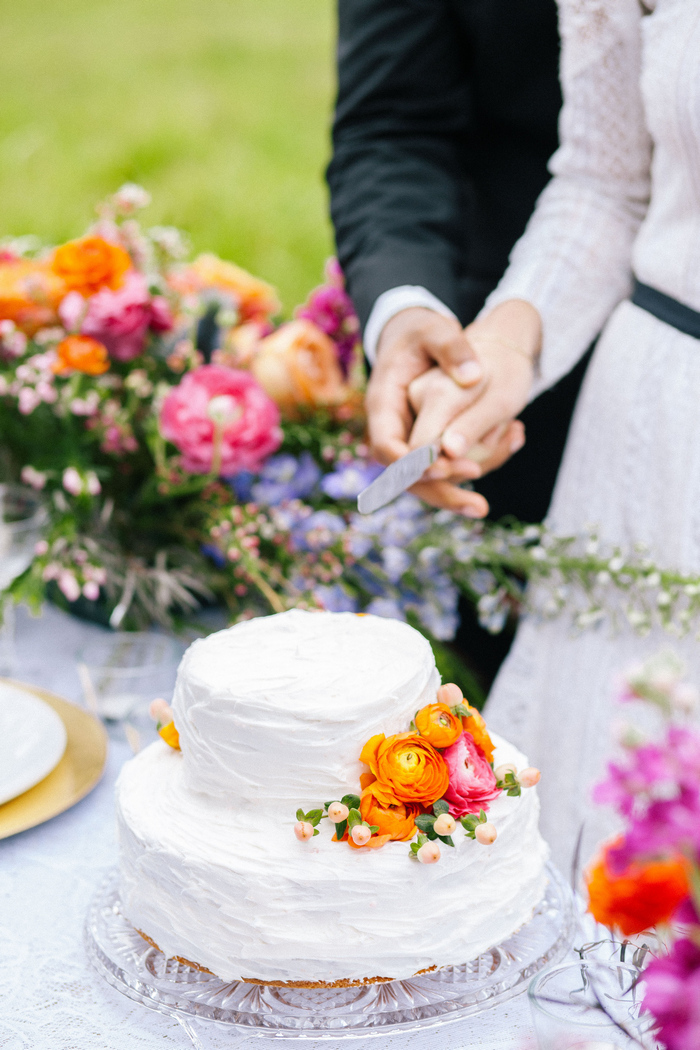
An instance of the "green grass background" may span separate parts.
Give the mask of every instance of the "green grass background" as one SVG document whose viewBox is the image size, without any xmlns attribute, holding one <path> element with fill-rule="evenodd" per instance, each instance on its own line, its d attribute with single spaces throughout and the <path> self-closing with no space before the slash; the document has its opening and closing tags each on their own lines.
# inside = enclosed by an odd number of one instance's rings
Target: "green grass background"
<svg viewBox="0 0 700 1050">
<path fill-rule="evenodd" d="M 188 232 L 195 250 L 211 250 L 237 262 L 277 285 L 288 313 L 320 279 L 322 263 L 333 249 L 322 172 L 328 157 L 333 81 L 334 0 L 9 0 L 0 0 L 0 236 L 32 233 L 50 244 L 79 234 L 92 217 L 94 204 L 129 179 L 141 183 L 153 194 L 153 204 L 143 216 L 146 224 L 173 223 Z"/>
</svg>

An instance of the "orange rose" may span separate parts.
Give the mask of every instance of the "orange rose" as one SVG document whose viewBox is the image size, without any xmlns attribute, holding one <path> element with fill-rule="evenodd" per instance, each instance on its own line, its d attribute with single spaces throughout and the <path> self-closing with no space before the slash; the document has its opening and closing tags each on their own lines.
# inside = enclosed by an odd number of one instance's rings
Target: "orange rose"
<svg viewBox="0 0 700 1050">
<path fill-rule="evenodd" d="M 471 734 L 476 744 L 480 747 L 489 763 L 493 762 L 494 745 L 487 730 L 485 721 L 477 709 L 472 707 L 465 702 L 465 706 L 469 706 L 470 716 L 462 716 L 462 725 L 464 729 Z"/>
<path fill-rule="evenodd" d="M 587 871 L 586 880 L 589 897 L 589 910 L 597 921 L 611 928 L 617 928 L 625 937 L 637 934 L 669 920 L 679 905 L 689 893 L 688 864 L 681 856 L 646 863 L 635 862 L 618 875 L 611 871 L 607 859 L 609 850 L 616 844 L 617 839 L 603 848 L 602 854 Z"/>
<path fill-rule="evenodd" d="M 172 721 L 158 729 L 159 734 L 166 743 L 174 749 L 180 750 L 179 735 L 174 723 Z"/>
<path fill-rule="evenodd" d="M 422 708 L 415 717 L 415 725 L 421 736 L 436 748 L 446 748 L 455 742 L 461 734 L 463 730 L 461 721 L 446 704 L 434 703 Z"/>
<path fill-rule="evenodd" d="M 446 792 L 449 782 L 448 769 L 441 755 L 426 741 L 415 733 L 400 733 L 387 738 L 382 733 L 371 738 L 362 750 L 360 760 L 369 765 L 372 773 L 378 779 L 371 786 L 375 798 L 386 806 L 398 801 L 428 806 L 432 806 Z"/>
<path fill-rule="evenodd" d="M 328 336 L 309 320 L 299 319 L 282 325 L 276 332 L 259 341 L 250 369 L 271 398 L 288 413 L 302 406 L 309 407 L 338 405 L 346 400 L 350 392 L 343 380 L 334 345 Z"/>
<path fill-rule="evenodd" d="M 199 256 L 194 262 L 172 278 L 171 282 L 177 290 L 186 293 L 200 291 L 205 288 L 216 288 L 229 293 L 235 298 L 238 308 L 240 323 L 251 321 L 264 321 L 277 314 L 281 309 L 281 304 L 273 287 L 234 264 L 220 259 L 213 254 L 208 253 Z"/>
<path fill-rule="evenodd" d="M 362 792 L 360 807 L 361 816 L 369 825 L 378 827 L 377 837 L 388 836 L 388 840 L 401 841 L 409 840 L 416 834 L 415 817 L 420 813 L 421 807 L 415 803 L 404 803 L 395 798 L 393 802 L 388 803 L 377 798 L 376 782 Z M 380 790 L 380 794 L 385 794 Z"/>
<path fill-rule="evenodd" d="M 58 374 L 67 374 L 73 371 L 81 372 L 88 375 L 95 376 L 102 374 L 109 369 L 109 360 L 107 348 L 101 342 L 88 336 L 70 335 L 60 342 L 56 349 L 58 357 L 53 366 L 53 371 Z"/>
<path fill-rule="evenodd" d="M 53 324 L 57 319 L 57 308 L 66 291 L 63 281 L 53 273 L 47 262 L 23 259 L 5 261 L 0 264 L 0 320 L 11 320 L 28 335 L 33 335 L 40 327 Z"/>
<path fill-rule="evenodd" d="M 125 274 L 132 264 L 129 254 L 121 247 L 108 242 L 101 237 L 92 235 L 73 241 L 68 242 L 55 250 L 52 261 L 52 269 L 63 281 L 67 291 L 74 290 L 87 297 L 92 295 L 105 286 L 113 290 L 121 286 Z"/>
</svg>

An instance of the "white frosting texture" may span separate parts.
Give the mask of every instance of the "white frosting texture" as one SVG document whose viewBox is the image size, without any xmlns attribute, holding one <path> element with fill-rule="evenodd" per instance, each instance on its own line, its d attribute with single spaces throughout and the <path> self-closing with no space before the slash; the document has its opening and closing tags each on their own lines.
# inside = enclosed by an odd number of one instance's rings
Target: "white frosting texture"
<svg viewBox="0 0 700 1050">
<path fill-rule="evenodd" d="M 225 799 L 232 805 L 261 806 L 292 800 L 296 806 L 307 797 L 329 800 L 341 796 L 360 781 L 359 755 L 364 742 L 375 733 L 391 734 L 407 727 L 418 708 L 433 701 L 440 682 L 429 643 L 421 634 L 402 622 L 377 617 L 294 610 L 281 614 L 253 619 L 195 642 L 187 651 L 180 665 L 173 703 L 174 715 L 184 758 L 186 782 L 191 789 Z"/>
<path fill-rule="evenodd" d="M 546 847 L 538 832 L 539 803 L 533 790 L 518 798 L 499 797 L 488 814 L 499 832 L 494 846 L 485 847 L 457 832 L 455 849 L 444 845 L 440 862 L 427 867 L 410 858 L 408 843 L 389 842 L 380 850 L 362 851 L 332 841 L 332 829 L 324 819 L 318 836 L 302 844 L 293 835 L 296 808 L 312 809 L 359 789 L 360 751 L 370 735 L 405 731 L 418 708 L 435 700 L 439 679 L 429 642 L 406 624 L 370 616 L 294 611 L 247 622 L 192 644 L 180 665 L 173 710 L 182 750 L 176 752 L 160 740 L 124 766 L 117 787 L 122 899 L 126 916 L 169 956 L 182 956 L 229 980 L 245 977 L 266 981 L 331 981 L 408 977 L 423 969 L 464 962 L 502 940 L 528 920 L 544 891 Z M 512 746 L 499 741 L 495 761 L 528 764 Z"/>
<path fill-rule="evenodd" d="M 359 851 L 331 841 L 331 828 L 322 820 L 321 834 L 305 844 L 293 837 L 294 809 L 284 802 L 273 811 L 232 807 L 223 800 L 192 792 L 186 783 L 184 756 L 158 741 L 125 766 L 119 779 L 117 803 L 121 862 L 121 891 L 125 913 L 136 927 L 149 935 L 168 956 L 183 956 L 227 979 L 334 981 L 381 977 L 406 978 L 425 968 L 465 962 L 502 940 L 527 921 L 544 891 L 547 848 L 538 832 L 539 805 L 535 789 L 518 798 L 499 797 L 488 816 L 498 829 L 498 840 L 488 848 L 456 832 L 454 850 L 444 845 L 440 862 L 427 867 L 409 858 L 408 843 L 395 842 L 375 851 Z M 496 761 L 527 765 L 526 759 L 511 746 L 498 740 Z M 322 792 L 311 792 L 295 800 L 308 808 L 323 801 Z"/>
</svg>

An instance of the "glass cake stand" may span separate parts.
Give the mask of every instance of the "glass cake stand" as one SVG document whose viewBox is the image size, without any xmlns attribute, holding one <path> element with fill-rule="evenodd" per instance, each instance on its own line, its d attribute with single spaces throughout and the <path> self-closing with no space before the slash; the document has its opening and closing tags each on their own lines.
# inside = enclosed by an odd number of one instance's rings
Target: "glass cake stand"
<svg viewBox="0 0 700 1050">
<path fill-rule="evenodd" d="M 548 864 L 548 889 L 529 922 L 504 942 L 467 963 L 451 966 L 414 978 L 348 988 L 328 989 L 300 989 L 224 981 L 167 957 L 146 942 L 123 915 L 118 890 L 118 875 L 115 870 L 96 893 L 85 922 L 86 950 L 95 968 L 110 984 L 131 999 L 179 1020 L 208 1020 L 249 1035 L 322 1039 L 359 1038 L 437 1026 L 473 1015 L 524 992 L 533 976 L 544 967 L 558 963 L 571 947 L 578 924 L 573 894 L 557 869 Z"/>
</svg>

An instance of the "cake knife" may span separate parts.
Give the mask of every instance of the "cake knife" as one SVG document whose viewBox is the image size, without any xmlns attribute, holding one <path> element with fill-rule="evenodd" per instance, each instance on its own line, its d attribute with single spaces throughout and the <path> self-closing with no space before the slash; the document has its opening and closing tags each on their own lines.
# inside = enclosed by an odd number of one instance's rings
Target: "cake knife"
<svg viewBox="0 0 700 1050">
<path fill-rule="evenodd" d="M 390 464 L 372 483 L 359 494 L 357 502 L 359 513 L 369 514 L 388 504 L 421 479 L 424 473 L 438 457 L 440 445 L 436 442 L 415 449 Z"/>
</svg>

